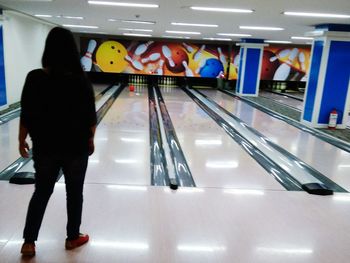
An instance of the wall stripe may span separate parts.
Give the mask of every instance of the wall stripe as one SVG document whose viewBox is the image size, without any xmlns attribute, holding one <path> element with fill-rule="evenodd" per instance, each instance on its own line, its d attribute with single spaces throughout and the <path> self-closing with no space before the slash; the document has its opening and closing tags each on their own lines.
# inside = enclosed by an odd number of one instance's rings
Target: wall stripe
<svg viewBox="0 0 350 263">
<path fill-rule="evenodd" d="M 304 108 L 304 112 L 303 119 L 307 121 L 311 122 L 312 120 L 313 111 L 317 88 L 320 68 L 321 64 L 322 53 L 324 45 L 324 41 L 315 41 L 313 50 L 312 59 L 310 70 L 310 73 L 308 82 L 306 98 Z"/>
<path fill-rule="evenodd" d="M 338 125 L 342 121 L 344 112 L 346 109 L 346 99 L 348 91 L 349 78 L 350 74 L 350 42 L 346 41 L 331 41 L 330 45 L 328 61 L 324 86 L 321 103 L 320 113 L 319 114 L 318 123 L 323 124 L 327 124 L 329 119 L 329 115 L 333 108 L 338 111 Z"/>
<path fill-rule="evenodd" d="M 260 62 L 260 55 L 261 49 L 251 48 L 247 48 L 246 64 L 244 80 L 243 94 L 256 94 L 256 87 L 258 78 L 258 74 Z"/>
</svg>

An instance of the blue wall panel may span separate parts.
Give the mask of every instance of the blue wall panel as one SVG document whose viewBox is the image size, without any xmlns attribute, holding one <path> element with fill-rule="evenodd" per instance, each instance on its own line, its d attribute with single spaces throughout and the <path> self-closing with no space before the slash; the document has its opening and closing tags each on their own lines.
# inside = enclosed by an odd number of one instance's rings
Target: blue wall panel
<svg viewBox="0 0 350 263">
<path fill-rule="evenodd" d="M 4 57 L 3 38 L 3 29 L 1 25 L 0 28 L 0 106 L 7 104 L 6 91 L 5 74 Z"/>
<path fill-rule="evenodd" d="M 343 112 L 345 109 L 346 98 L 348 91 L 349 80 L 350 74 L 350 42 L 344 41 L 331 41 L 328 62 L 327 66 L 325 79 L 324 88 L 322 96 L 320 112 L 318 123 L 324 124 L 328 123 L 329 117 L 330 112 L 335 108 L 338 112 L 338 123 L 340 123 L 343 117 Z"/>
<path fill-rule="evenodd" d="M 246 63 L 244 81 L 243 94 L 255 94 L 256 92 L 256 87 L 258 79 L 258 75 L 260 60 L 261 49 L 253 48 L 248 48 L 247 50 Z"/>
<path fill-rule="evenodd" d="M 323 41 L 315 41 L 314 43 L 314 47 L 312 56 L 312 60 L 311 64 L 307 90 L 306 99 L 304 107 L 304 114 L 303 119 L 307 121 L 311 122 L 312 118 L 315 99 L 318 82 L 319 73 L 321 62 L 322 54 L 324 43 Z"/>
</svg>

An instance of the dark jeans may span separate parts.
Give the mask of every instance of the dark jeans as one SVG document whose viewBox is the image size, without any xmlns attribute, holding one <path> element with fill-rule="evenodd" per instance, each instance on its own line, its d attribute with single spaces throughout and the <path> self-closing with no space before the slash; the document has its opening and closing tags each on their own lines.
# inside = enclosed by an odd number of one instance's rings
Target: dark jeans
<svg viewBox="0 0 350 263">
<path fill-rule="evenodd" d="M 67 207 L 67 235 L 68 239 L 73 239 L 78 238 L 81 221 L 83 198 L 83 188 L 88 159 L 88 154 L 84 154 L 79 156 L 55 155 L 54 156 L 40 155 L 33 155 L 34 167 L 36 172 L 35 179 L 35 190 L 29 204 L 23 236 L 26 241 L 34 242 L 37 239 L 39 231 L 49 198 L 53 192 L 56 181 L 61 168 L 65 176 Z"/>
</svg>

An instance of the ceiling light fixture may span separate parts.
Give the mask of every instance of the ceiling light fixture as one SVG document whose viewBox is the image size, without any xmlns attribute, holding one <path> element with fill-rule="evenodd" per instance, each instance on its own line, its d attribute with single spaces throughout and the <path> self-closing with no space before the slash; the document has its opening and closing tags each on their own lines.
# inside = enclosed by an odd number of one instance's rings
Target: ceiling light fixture
<svg viewBox="0 0 350 263">
<path fill-rule="evenodd" d="M 125 23 L 129 23 L 144 24 L 156 24 L 156 22 L 152 21 L 148 21 L 132 20 L 121 20 L 121 22 Z M 113 19 L 109 19 L 109 21 L 119 21 L 114 19 Z"/>
<path fill-rule="evenodd" d="M 193 10 L 204 11 L 221 12 L 241 13 L 250 13 L 254 12 L 253 10 L 245 9 L 227 8 L 208 7 L 191 6 L 190 8 Z"/>
<path fill-rule="evenodd" d="M 292 36 L 291 39 L 302 40 L 313 40 L 313 38 L 311 37 L 304 37 L 296 36 Z"/>
<path fill-rule="evenodd" d="M 100 27 L 97 26 L 93 26 L 79 25 L 75 25 L 63 24 L 64 27 L 79 28 L 85 28 L 96 29 Z"/>
<path fill-rule="evenodd" d="M 172 36 L 164 35 L 161 37 L 165 38 L 169 38 L 184 39 L 190 39 L 190 37 L 186 36 Z"/>
<path fill-rule="evenodd" d="M 73 19 L 82 20 L 85 18 L 78 16 L 59 16 L 67 19 Z"/>
<path fill-rule="evenodd" d="M 284 28 L 274 27 L 269 27 L 253 26 L 239 26 L 240 29 L 256 30 L 260 30 L 273 31 L 279 31 L 284 30 Z"/>
<path fill-rule="evenodd" d="M 286 11 L 288 12 L 283 12 L 284 15 L 295 16 L 313 17 L 331 18 L 338 18 L 345 19 L 350 18 L 350 15 L 338 14 L 319 13 L 305 12 L 292 12 Z"/>
<path fill-rule="evenodd" d="M 174 34 L 189 34 L 194 35 L 198 35 L 202 34 L 200 32 L 196 32 L 182 31 L 175 31 L 167 30 L 164 32 Z"/>
<path fill-rule="evenodd" d="M 215 38 L 211 37 L 213 38 L 203 38 L 203 40 L 210 40 L 225 41 L 232 41 L 232 39 L 228 38 Z"/>
<path fill-rule="evenodd" d="M 151 29 L 139 29 L 125 28 L 119 28 L 119 30 L 131 31 L 135 31 L 148 32 L 153 32 L 153 30 Z"/>
<path fill-rule="evenodd" d="M 53 16 L 51 15 L 37 14 L 33 15 L 36 17 L 46 18 L 50 18 Z"/>
<path fill-rule="evenodd" d="M 89 4 L 100 5 L 114 6 L 129 7 L 135 7 L 152 8 L 159 8 L 159 5 L 155 4 L 150 4 L 132 3 L 119 2 L 101 1 L 88 1 Z"/>
<path fill-rule="evenodd" d="M 247 34 L 243 34 L 227 33 L 217 33 L 217 35 L 221 36 L 225 36 L 240 37 L 250 37 L 253 35 Z"/>
<path fill-rule="evenodd" d="M 277 40 L 266 40 L 263 42 L 268 43 L 275 43 L 286 44 L 290 44 L 293 42 L 289 41 Z"/>
<path fill-rule="evenodd" d="M 148 37 L 152 37 L 152 35 L 150 34 L 144 34 L 130 33 L 123 33 L 123 35 L 129 36 L 133 36 Z"/>
<path fill-rule="evenodd" d="M 188 26 L 203 27 L 218 27 L 218 25 L 212 24 L 200 24 L 184 23 L 173 22 L 170 24 L 174 25 L 183 26 Z"/>
</svg>

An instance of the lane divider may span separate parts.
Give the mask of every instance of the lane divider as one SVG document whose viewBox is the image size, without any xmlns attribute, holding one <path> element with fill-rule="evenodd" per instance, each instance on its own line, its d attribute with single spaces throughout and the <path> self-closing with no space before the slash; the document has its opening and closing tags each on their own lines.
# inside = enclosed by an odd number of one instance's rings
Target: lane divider
<svg viewBox="0 0 350 263">
<path fill-rule="evenodd" d="M 150 86 L 148 89 L 149 105 L 149 115 L 150 137 L 150 143 L 151 177 L 151 185 L 158 186 L 169 186 L 170 182 L 168 171 L 167 161 L 165 156 L 163 140 L 161 132 L 159 116 L 158 117 L 157 111 L 158 111 L 155 98 L 155 93 L 154 88 Z"/>
<path fill-rule="evenodd" d="M 194 187 L 196 186 L 189 167 L 185 158 L 184 154 L 182 150 L 173 125 L 160 90 L 158 86 L 154 87 L 156 98 L 158 101 L 160 111 L 163 122 L 164 129 L 165 135 L 170 151 L 171 159 L 173 163 L 175 174 L 176 180 L 178 185 L 184 187 Z"/>
</svg>

